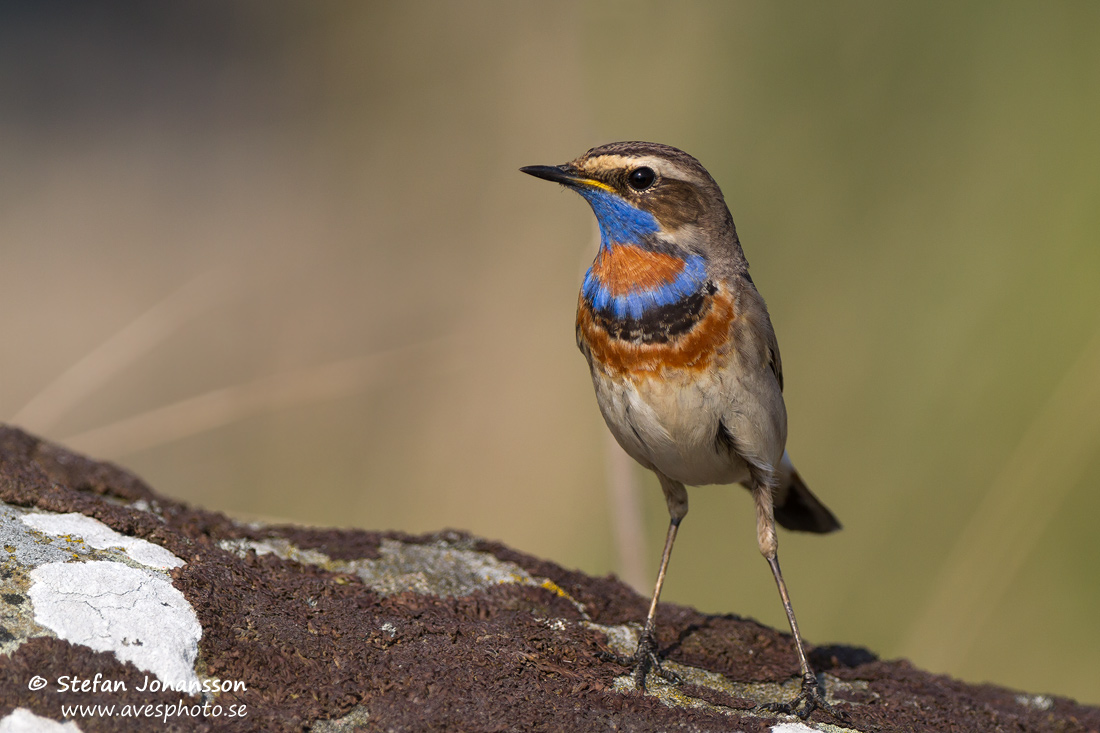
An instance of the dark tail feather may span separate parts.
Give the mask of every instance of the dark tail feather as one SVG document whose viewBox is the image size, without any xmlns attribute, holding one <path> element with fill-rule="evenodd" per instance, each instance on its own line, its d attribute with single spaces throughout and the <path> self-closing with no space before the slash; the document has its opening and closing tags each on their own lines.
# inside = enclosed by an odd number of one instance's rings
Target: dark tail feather
<svg viewBox="0 0 1100 733">
<path fill-rule="evenodd" d="M 775 505 L 774 512 L 775 520 L 782 526 L 791 530 L 819 533 L 829 533 L 840 529 L 841 525 L 831 511 L 813 495 L 803 482 L 798 473 L 792 470 L 790 474 L 790 482 L 786 490 L 786 495 L 782 497 L 783 491 L 777 492 L 782 499 L 782 503 Z"/>
</svg>

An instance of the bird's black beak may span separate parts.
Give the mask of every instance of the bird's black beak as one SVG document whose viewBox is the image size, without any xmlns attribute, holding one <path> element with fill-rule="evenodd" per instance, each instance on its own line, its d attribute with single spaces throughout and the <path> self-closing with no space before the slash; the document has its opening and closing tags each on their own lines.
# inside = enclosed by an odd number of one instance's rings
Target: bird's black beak
<svg viewBox="0 0 1100 733">
<path fill-rule="evenodd" d="M 582 184 L 586 179 L 578 174 L 569 164 L 557 166 L 550 166 L 538 165 L 521 167 L 520 171 L 541 179 L 559 183 L 571 187 L 576 187 Z"/>
</svg>

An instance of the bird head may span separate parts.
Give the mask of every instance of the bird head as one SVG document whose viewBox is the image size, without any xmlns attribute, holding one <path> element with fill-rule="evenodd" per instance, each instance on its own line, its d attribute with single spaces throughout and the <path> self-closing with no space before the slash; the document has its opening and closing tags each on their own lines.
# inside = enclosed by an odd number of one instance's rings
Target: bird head
<svg viewBox="0 0 1100 733">
<path fill-rule="evenodd" d="M 556 182 L 574 190 L 589 202 L 599 222 L 602 244 L 647 245 L 659 247 L 659 243 L 710 256 L 709 249 L 720 249 L 736 242 L 736 234 L 730 214 L 718 185 L 704 167 L 692 156 L 671 146 L 646 142 L 618 142 L 596 147 L 571 162 L 555 166 L 527 166 L 519 170 L 536 177 Z"/>
<path fill-rule="evenodd" d="M 667 145 L 644 142 L 619 142 L 596 147 L 571 162 L 556 166 L 530 166 L 519 169 L 533 176 L 559 183 L 586 198 L 597 218 L 601 234 L 600 250 L 585 279 L 584 293 L 598 310 L 609 310 L 617 315 L 637 318 L 650 307 L 663 306 L 694 293 L 709 279 L 743 273 L 748 270 L 731 217 L 718 184 L 694 157 Z"/>
</svg>

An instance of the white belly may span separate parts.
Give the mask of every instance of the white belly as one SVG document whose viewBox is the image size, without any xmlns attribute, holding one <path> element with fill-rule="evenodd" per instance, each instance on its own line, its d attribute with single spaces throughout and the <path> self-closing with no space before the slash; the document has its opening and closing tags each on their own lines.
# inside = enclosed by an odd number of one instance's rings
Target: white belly
<svg viewBox="0 0 1100 733">
<path fill-rule="evenodd" d="M 725 484 L 745 481 L 749 476 L 746 464 L 718 440 L 720 392 L 716 383 L 695 379 L 689 382 L 673 382 L 655 379 L 629 380 L 613 380 L 594 369 L 593 378 L 598 403 L 607 425 L 625 451 L 645 467 L 655 469 L 672 479 L 688 485 Z"/>
</svg>

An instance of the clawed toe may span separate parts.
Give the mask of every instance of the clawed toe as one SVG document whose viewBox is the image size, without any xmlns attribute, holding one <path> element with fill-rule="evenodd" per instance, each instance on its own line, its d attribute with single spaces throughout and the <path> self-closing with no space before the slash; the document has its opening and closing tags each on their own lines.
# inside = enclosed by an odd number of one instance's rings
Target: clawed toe
<svg viewBox="0 0 1100 733">
<path fill-rule="evenodd" d="M 638 646 L 633 656 L 627 656 L 605 653 L 601 654 L 602 657 L 621 666 L 633 669 L 632 677 L 636 689 L 643 691 L 646 689 L 646 678 L 651 671 L 669 683 L 677 685 L 683 682 L 682 677 L 676 673 L 663 667 L 657 653 L 656 643 L 651 633 L 644 632 L 639 641 Z"/>
<path fill-rule="evenodd" d="M 821 709 L 838 719 L 846 721 L 848 717 L 845 713 L 826 701 L 823 691 L 815 676 L 811 675 L 803 678 L 801 691 L 794 699 L 787 703 L 770 703 L 757 706 L 753 712 L 766 712 L 795 715 L 804 720 L 808 718 L 814 710 Z"/>
</svg>

